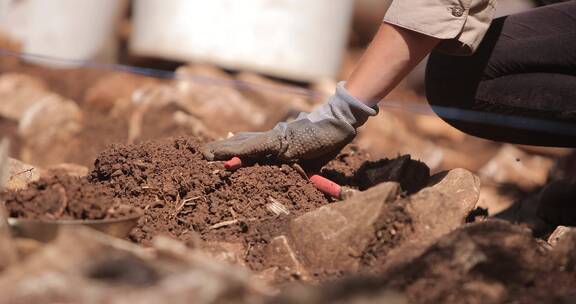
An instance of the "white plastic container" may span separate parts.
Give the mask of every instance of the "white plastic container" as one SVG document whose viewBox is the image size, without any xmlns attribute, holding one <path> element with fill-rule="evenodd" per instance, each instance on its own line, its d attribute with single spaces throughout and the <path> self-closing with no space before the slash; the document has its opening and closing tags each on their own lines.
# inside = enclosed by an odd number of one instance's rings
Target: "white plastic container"
<svg viewBox="0 0 576 304">
<path fill-rule="evenodd" d="M 219 65 L 227 68 L 249 70 L 290 79 L 305 81 L 328 77 L 333 78 L 337 75 L 343 52 L 346 46 L 353 9 L 353 0 L 172 0 L 168 1 L 148 0 L 135 0 L 134 23 L 134 30 L 131 41 L 131 51 L 135 54 L 176 60 L 205 62 Z"/>
<path fill-rule="evenodd" d="M 116 22 L 126 2 L 125 0 L 0 0 L 0 31 L 4 31 L 22 43 L 24 52 L 48 56 L 79 60 L 102 60 L 109 61 L 112 56 Z M 41 61 L 43 63 L 54 65 L 67 65 Z"/>
</svg>

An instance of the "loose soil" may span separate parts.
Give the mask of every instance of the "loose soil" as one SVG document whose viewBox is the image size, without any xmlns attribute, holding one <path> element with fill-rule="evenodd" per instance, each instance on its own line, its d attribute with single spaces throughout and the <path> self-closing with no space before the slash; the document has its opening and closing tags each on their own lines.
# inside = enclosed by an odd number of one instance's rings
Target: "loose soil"
<svg viewBox="0 0 576 304">
<path fill-rule="evenodd" d="M 205 240 L 230 241 L 240 241 L 253 230 L 254 226 L 260 221 L 277 217 L 267 206 L 272 202 L 281 203 L 289 212 L 289 217 L 296 216 L 326 204 L 330 201 L 293 168 L 287 165 L 257 165 L 232 172 L 224 170 L 222 162 L 206 162 L 198 151 L 200 144 L 195 138 L 178 138 L 128 145 L 116 145 L 105 151 L 96 159 L 93 170 L 88 177 L 72 181 L 62 176 L 41 179 L 27 190 L 12 192 L 3 195 L 12 216 L 31 218 L 58 218 L 75 217 L 80 219 L 109 217 L 107 209 L 116 204 L 125 203 L 144 210 L 144 215 L 129 236 L 134 242 L 146 244 L 156 235 L 165 234 L 186 241 L 199 234 Z M 73 208 L 83 201 L 88 210 L 77 210 Z"/>
<path fill-rule="evenodd" d="M 363 272 L 369 273 L 376 272 L 380 269 L 379 264 L 384 265 L 386 258 L 391 250 L 399 245 L 412 231 L 412 220 L 406 211 L 406 207 L 407 201 L 403 199 L 399 199 L 383 206 L 383 210 L 380 217 L 375 223 L 375 233 L 374 238 L 370 241 L 361 258 Z"/>
<path fill-rule="evenodd" d="M 53 220 L 94 220 L 120 218 L 135 214 L 139 211 L 131 206 L 129 201 L 115 197 L 110 189 L 100 184 L 94 184 L 85 179 L 63 175 L 55 175 L 40 180 L 31 184 L 25 189 L 18 192 L 7 192 L 3 198 L 6 202 L 6 206 L 9 211 L 11 217 L 32 219 Z"/>
</svg>

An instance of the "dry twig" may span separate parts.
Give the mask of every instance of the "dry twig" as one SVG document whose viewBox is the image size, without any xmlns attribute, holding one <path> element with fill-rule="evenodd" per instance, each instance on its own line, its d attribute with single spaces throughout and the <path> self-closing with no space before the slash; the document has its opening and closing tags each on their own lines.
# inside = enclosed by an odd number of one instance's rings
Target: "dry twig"
<svg viewBox="0 0 576 304">
<path fill-rule="evenodd" d="M 233 225 L 239 222 L 239 220 L 235 219 L 236 220 L 231 220 L 218 223 L 209 227 L 209 229 L 216 229 L 228 226 Z"/>
</svg>

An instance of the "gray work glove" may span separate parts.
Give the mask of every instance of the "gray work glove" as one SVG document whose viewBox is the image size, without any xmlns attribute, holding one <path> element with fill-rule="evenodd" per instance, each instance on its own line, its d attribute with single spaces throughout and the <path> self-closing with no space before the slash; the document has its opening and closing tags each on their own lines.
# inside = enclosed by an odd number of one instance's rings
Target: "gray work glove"
<svg viewBox="0 0 576 304">
<path fill-rule="evenodd" d="M 208 143 L 203 149 L 204 156 L 210 160 L 225 160 L 235 157 L 257 159 L 263 157 L 271 156 L 283 162 L 301 161 L 312 161 L 317 159 L 334 158 L 342 148 L 353 140 L 356 135 L 356 129 L 365 123 L 370 116 L 374 116 L 379 112 L 377 107 L 372 108 L 362 103 L 348 93 L 344 86 L 344 82 L 339 82 L 335 94 L 329 98 L 327 102 L 308 114 L 302 112 L 295 121 L 287 123 L 283 122 L 278 124 L 271 131 L 254 133 L 240 133 L 228 139 Z"/>
</svg>

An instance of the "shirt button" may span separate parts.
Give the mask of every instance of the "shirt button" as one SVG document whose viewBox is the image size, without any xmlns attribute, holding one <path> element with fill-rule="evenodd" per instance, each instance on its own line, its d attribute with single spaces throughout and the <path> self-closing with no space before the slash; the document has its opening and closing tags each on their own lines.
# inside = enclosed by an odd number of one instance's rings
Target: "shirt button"
<svg viewBox="0 0 576 304">
<path fill-rule="evenodd" d="M 464 14 L 464 10 L 463 8 L 459 6 L 456 6 L 452 8 L 452 15 L 455 17 L 462 17 Z"/>
</svg>

